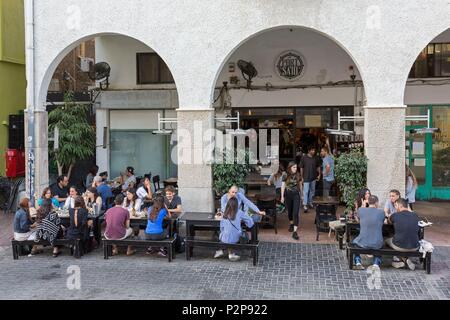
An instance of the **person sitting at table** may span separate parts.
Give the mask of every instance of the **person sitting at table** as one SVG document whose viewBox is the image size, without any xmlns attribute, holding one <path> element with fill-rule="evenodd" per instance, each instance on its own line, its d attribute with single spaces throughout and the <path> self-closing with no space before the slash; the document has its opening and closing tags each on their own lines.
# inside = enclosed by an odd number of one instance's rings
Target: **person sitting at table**
<svg viewBox="0 0 450 320">
<path fill-rule="evenodd" d="M 59 203 L 57 199 L 53 197 L 53 195 L 50 187 L 48 187 L 43 190 L 43 192 L 41 198 L 38 199 L 37 204 L 37 210 L 43 204 L 44 200 L 50 200 L 53 207 L 53 209 L 55 209 L 59 207 Z"/>
<path fill-rule="evenodd" d="M 277 199 L 281 199 L 281 194 L 282 180 L 284 172 L 285 172 L 283 167 L 282 165 L 278 163 L 278 167 L 276 172 L 271 174 L 268 180 L 267 179 L 267 183 L 269 186 L 274 185 L 275 187 Z"/>
<path fill-rule="evenodd" d="M 416 251 L 420 248 L 419 239 L 419 218 L 416 213 L 409 209 L 407 200 L 399 197 L 395 202 L 395 206 L 396 212 L 389 216 L 388 222 L 393 224 L 395 232 L 393 237 L 386 239 L 386 244 L 397 251 L 404 252 Z M 396 268 L 403 268 L 406 264 L 410 270 L 415 270 L 415 263 L 408 258 L 397 259 L 393 259 L 392 266 Z"/>
<path fill-rule="evenodd" d="M 52 189 L 52 193 L 59 203 L 59 207 L 62 207 L 68 197 L 68 193 L 67 186 L 69 182 L 69 180 L 67 176 L 66 175 L 62 175 L 57 178 L 56 184 L 55 184 L 51 187 Z"/>
<path fill-rule="evenodd" d="M 35 226 L 35 230 L 34 235 L 30 238 L 33 238 L 29 240 L 34 240 L 36 236 L 36 233 L 38 229 L 42 222 L 49 213 L 53 211 L 53 207 L 51 199 L 44 198 L 40 206 L 36 211 Z M 44 251 L 38 247 L 41 247 L 37 245 L 33 245 L 31 252 L 29 255 L 29 257 L 42 252 Z"/>
<path fill-rule="evenodd" d="M 126 192 L 126 196 L 123 203 L 123 208 L 127 209 L 130 213 L 131 214 L 136 213 L 141 211 L 141 200 L 137 197 L 136 192 L 136 191 L 133 187 Z"/>
<path fill-rule="evenodd" d="M 235 244 L 239 242 L 240 237 L 242 233 L 241 223 L 244 222 L 247 227 L 250 228 L 254 226 L 254 221 L 250 218 L 248 214 L 239 209 L 240 207 L 239 202 L 237 197 L 231 197 L 228 201 L 223 214 L 222 218 L 220 222 L 220 231 L 219 240 L 224 243 Z M 230 249 L 228 249 L 229 257 L 229 261 L 238 261 L 241 257 Z M 224 255 L 224 250 L 217 250 L 213 258 L 218 258 Z"/>
<path fill-rule="evenodd" d="M 102 179 L 102 181 L 106 182 L 108 179 L 108 173 L 109 172 L 105 171 L 103 172 L 102 172 L 98 174 Z"/>
<path fill-rule="evenodd" d="M 30 200 L 27 198 L 23 198 L 19 204 L 19 210 L 15 213 L 13 226 L 14 230 L 14 240 L 21 241 L 30 240 L 34 240 L 35 234 L 33 229 L 36 228 L 37 224 L 32 222 L 30 214 Z"/>
<path fill-rule="evenodd" d="M 94 177 L 97 175 L 99 168 L 97 165 L 94 165 L 89 171 L 88 175 L 87 175 L 85 183 L 85 187 L 86 189 L 92 186 Z"/>
<path fill-rule="evenodd" d="M 401 197 L 401 195 L 399 191 L 395 189 L 392 189 L 389 194 L 389 198 L 386 202 L 385 205 L 384 210 L 386 217 L 388 217 L 394 213 L 397 212 L 396 209 L 395 204 L 397 200 Z"/>
<path fill-rule="evenodd" d="M 107 200 L 108 198 L 113 197 L 113 195 L 111 187 L 106 184 L 99 175 L 94 178 L 94 183 L 96 187 L 98 193 L 102 199 L 102 210 L 107 210 Z"/>
<path fill-rule="evenodd" d="M 171 213 L 167 210 L 165 206 L 164 199 L 162 196 L 157 196 L 154 200 L 153 206 L 148 209 L 148 221 L 147 226 L 145 230 L 145 238 L 148 240 L 162 240 L 168 237 L 168 229 L 164 227 L 163 221 L 165 217 L 171 217 Z M 151 254 L 158 252 L 159 256 L 167 256 L 167 252 L 165 248 L 158 248 L 158 249 L 150 247 L 146 253 Z"/>
<path fill-rule="evenodd" d="M 133 230 L 130 226 L 130 216 L 128 210 L 124 209 L 122 206 L 124 199 L 124 195 L 120 194 L 116 196 L 114 202 L 115 206 L 107 210 L 105 214 L 106 229 L 104 235 L 106 239 L 117 240 L 123 240 L 132 236 L 133 234 Z M 128 246 L 127 251 L 127 255 L 131 255 L 135 253 L 131 246 Z M 116 245 L 113 245 L 112 255 L 116 255 L 119 253 Z"/>
<path fill-rule="evenodd" d="M 290 162 L 287 168 L 287 172 L 283 176 L 283 180 L 281 194 L 281 202 L 286 204 L 288 212 L 288 216 L 290 224 L 288 231 L 292 233 L 292 238 L 298 241 L 299 237 L 297 232 L 299 224 L 299 216 L 301 205 L 301 184 L 303 179 L 301 174 L 298 170 L 296 162 Z"/>
<path fill-rule="evenodd" d="M 382 248 L 384 243 L 382 232 L 385 217 L 383 210 L 378 208 L 379 200 L 377 196 L 371 195 L 368 200 L 369 207 L 362 206 L 358 210 L 358 214 L 360 222 L 360 231 L 358 236 L 353 240 L 353 244 L 361 248 L 376 249 Z M 360 270 L 364 270 L 361 259 L 361 255 L 357 254 L 354 259 L 356 269 Z M 378 268 L 381 266 L 381 256 L 374 256 L 373 261 L 373 267 Z"/>
<path fill-rule="evenodd" d="M 126 191 L 130 188 L 135 188 L 136 184 L 136 178 L 134 174 L 134 168 L 130 166 L 126 168 L 126 170 L 125 174 L 127 178 L 125 180 L 123 175 L 121 175 L 121 181 L 120 181 L 122 185 L 122 191 Z"/>
<path fill-rule="evenodd" d="M 94 212 L 94 204 L 97 205 L 97 208 L 101 209 L 103 204 L 101 196 L 98 193 L 96 188 L 90 187 L 86 190 L 84 197 L 85 205 L 89 212 L 95 213 Z"/>
<path fill-rule="evenodd" d="M 221 212 L 225 211 L 228 201 L 233 198 L 237 199 L 239 207 L 248 215 L 248 209 L 251 209 L 255 214 L 251 216 L 254 222 L 256 223 L 261 221 L 261 216 L 264 216 L 266 214 L 265 211 L 261 211 L 253 202 L 246 198 L 243 192 L 239 192 L 239 188 L 235 185 L 232 185 L 229 189 L 228 193 L 224 194 L 221 198 Z"/>
<path fill-rule="evenodd" d="M 69 190 L 69 197 L 67 198 L 63 207 L 65 209 L 69 209 L 74 208 L 75 200 L 75 199 L 78 195 L 78 194 L 77 190 L 75 186 L 71 186 Z"/>
<path fill-rule="evenodd" d="M 82 248 L 85 248 L 85 244 L 89 237 L 89 227 L 92 226 L 92 221 L 88 221 L 88 210 L 86 209 L 84 199 L 80 196 L 76 196 L 74 200 L 74 207 L 69 209 L 69 213 L 70 223 L 66 233 L 66 239 L 73 240 L 80 239 Z"/>
<path fill-rule="evenodd" d="M 152 186 L 150 179 L 150 176 L 146 175 L 144 178 L 143 184 L 138 188 L 136 193 L 138 198 L 143 202 L 147 201 L 152 200 L 153 197 Z"/>
<path fill-rule="evenodd" d="M 48 240 L 51 242 L 53 241 L 48 239 L 59 239 L 63 237 L 64 228 L 60 225 L 59 220 L 55 215 L 50 216 L 53 210 L 51 200 L 45 199 L 42 204 L 42 205 L 36 212 L 36 239 L 43 239 Z M 58 246 L 53 246 L 53 257 L 58 257 L 60 253 Z M 42 250 L 37 250 L 37 246 L 33 246 L 32 253 L 31 251 L 30 255 L 34 255 L 35 253 L 42 252 Z M 46 223 L 42 222 L 47 219 Z"/>
<path fill-rule="evenodd" d="M 355 202 L 355 208 L 353 216 L 356 219 L 358 219 L 358 210 L 361 208 L 367 208 L 370 206 L 369 205 L 368 201 L 371 195 L 371 193 L 369 189 L 367 188 L 362 188 L 358 193 Z"/>
<path fill-rule="evenodd" d="M 164 199 L 165 207 L 169 213 L 174 214 L 178 214 L 182 213 L 182 202 L 181 198 L 177 195 L 175 193 L 175 188 L 170 185 L 165 188 L 165 195 Z"/>
</svg>

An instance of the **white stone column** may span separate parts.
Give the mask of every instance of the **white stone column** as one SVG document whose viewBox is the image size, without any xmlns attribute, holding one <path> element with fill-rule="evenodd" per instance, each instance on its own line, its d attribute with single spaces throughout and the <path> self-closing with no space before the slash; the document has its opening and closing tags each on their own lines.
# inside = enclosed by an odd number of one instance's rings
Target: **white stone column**
<svg viewBox="0 0 450 320">
<path fill-rule="evenodd" d="M 34 111 L 35 125 L 35 144 L 34 155 L 35 159 L 34 166 L 34 173 L 35 199 L 39 198 L 44 188 L 49 186 L 49 179 L 48 146 L 48 112 L 41 110 Z M 26 180 L 27 182 L 30 175 L 28 163 L 28 143 L 26 143 Z M 25 111 L 25 137 L 28 137 L 28 113 Z M 29 186 L 26 182 L 26 189 L 29 193 Z"/>
<path fill-rule="evenodd" d="M 110 143 L 109 110 L 107 109 L 103 109 L 97 108 L 96 111 L 96 163 L 99 167 L 99 172 L 107 171 L 110 175 L 110 169 L 109 165 L 110 163 L 109 159 L 110 149 Z M 104 139 L 106 139 L 106 148 L 103 147 Z M 106 137 L 104 137 L 105 132 L 104 131 L 105 126 L 107 128 L 106 133 Z"/>
<path fill-rule="evenodd" d="M 177 109 L 177 116 L 178 122 L 177 126 L 178 142 L 178 180 L 179 194 L 182 199 L 183 207 L 184 211 L 197 212 L 205 212 L 212 213 L 214 210 L 214 204 L 212 172 L 212 167 L 204 156 L 208 147 L 213 141 L 213 136 L 206 131 L 214 128 L 214 109 L 190 110 Z"/>
<path fill-rule="evenodd" d="M 365 108 L 365 120 L 364 124 L 365 140 L 365 151 L 369 160 L 368 165 L 367 184 L 372 194 L 377 195 L 380 200 L 380 204 L 384 204 L 388 197 L 388 194 L 391 189 L 398 189 L 401 193 L 403 198 L 405 194 L 405 122 L 406 106 L 402 105 L 395 105 L 393 106 L 369 106 Z"/>
</svg>

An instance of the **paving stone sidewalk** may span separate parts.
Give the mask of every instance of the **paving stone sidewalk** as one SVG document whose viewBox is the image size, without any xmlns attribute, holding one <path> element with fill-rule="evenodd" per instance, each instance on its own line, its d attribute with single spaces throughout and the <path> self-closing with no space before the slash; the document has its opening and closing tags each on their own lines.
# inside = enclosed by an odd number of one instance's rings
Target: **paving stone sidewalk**
<svg viewBox="0 0 450 320">
<path fill-rule="evenodd" d="M 254 300 L 271 299 L 450 299 L 450 247 L 437 247 L 433 253 L 432 274 L 428 275 L 419 267 L 414 271 L 392 269 L 387 258 L 381 271 L 380 283 L 376 283 L 374 276 L 366 271 L 349 271 L 344 253 L 334 244 L 302 244 L 261 242 L 260 259 L 258 267 L 253 267 L 250 257 L 246 257 L 244 252 L 241 261 L 233 263 L 225 259 L 212 259 L 214 252 L 210 250 L 198 249 L 191 261 L 186 261 L 184 254 L 178 255 L 174 262 L 168 264 L 167 259 L 155 256 L 146 256 L 142 251 L 131 257 L 120 255 L 107 260 L 103 259 L 101 250 L 97 250 L 77 260 L 67 255 L 67 248 L 59 258 L 52 258 L 50 248 L 43 254 L 32 257 L 22 257 L 17 261 L 12 260 L 11 247 L 0 247 L 0 299 L 249 299 Z M 68 290 L 67 283 L 70 275 L 67 271 L 71 265 L 80 270 L 80 290 Z M 380 290 L 375 288 L 381 284 Z"/>
</svg>

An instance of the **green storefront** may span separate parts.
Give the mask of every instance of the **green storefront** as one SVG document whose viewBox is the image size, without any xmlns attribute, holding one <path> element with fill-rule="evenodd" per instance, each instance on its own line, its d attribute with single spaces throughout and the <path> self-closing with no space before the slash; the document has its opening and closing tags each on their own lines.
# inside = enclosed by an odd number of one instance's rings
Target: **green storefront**
<svg viewBox="0 0 450 320">
<path fill-rule="evenodd" d="M 430 122 L 430 126 L 434 128 L 439 128 L 439 132 L 433 134 L 429 133 L 425 134 L 411 134 L 410 130 L 416 128 L 426 127 L 425 122 L 408 121 L 406 129 L 406 163 L 409 165 L 416 176 L 419 186 L 415 196 L 419 200 L 430 200 L 435 199 L 450 200 L 450 105 L 429 105 L 427 106 L 408 106 L 407 111 L 407 115 L 427 115 L 429 110 Z"/>
</svg>

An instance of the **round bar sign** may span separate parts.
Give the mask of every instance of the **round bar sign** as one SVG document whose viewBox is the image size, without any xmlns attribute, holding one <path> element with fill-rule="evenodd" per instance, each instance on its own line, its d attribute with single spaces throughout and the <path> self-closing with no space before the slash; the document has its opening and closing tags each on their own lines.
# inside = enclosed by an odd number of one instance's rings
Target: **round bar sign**
<svg viewBox="0 0 450 320">
<path fill-rule="evenodd" d="M 280 54 L 276 60 L 276 64 L 275 68 L 277 73 L 279 77 L 285 80 L 294 81 L 300 78 L 304 75 L 305 69 L 305 58 L 298 52 L 291 50 L 290 51 L 286 51 Z"/>
</svg>

